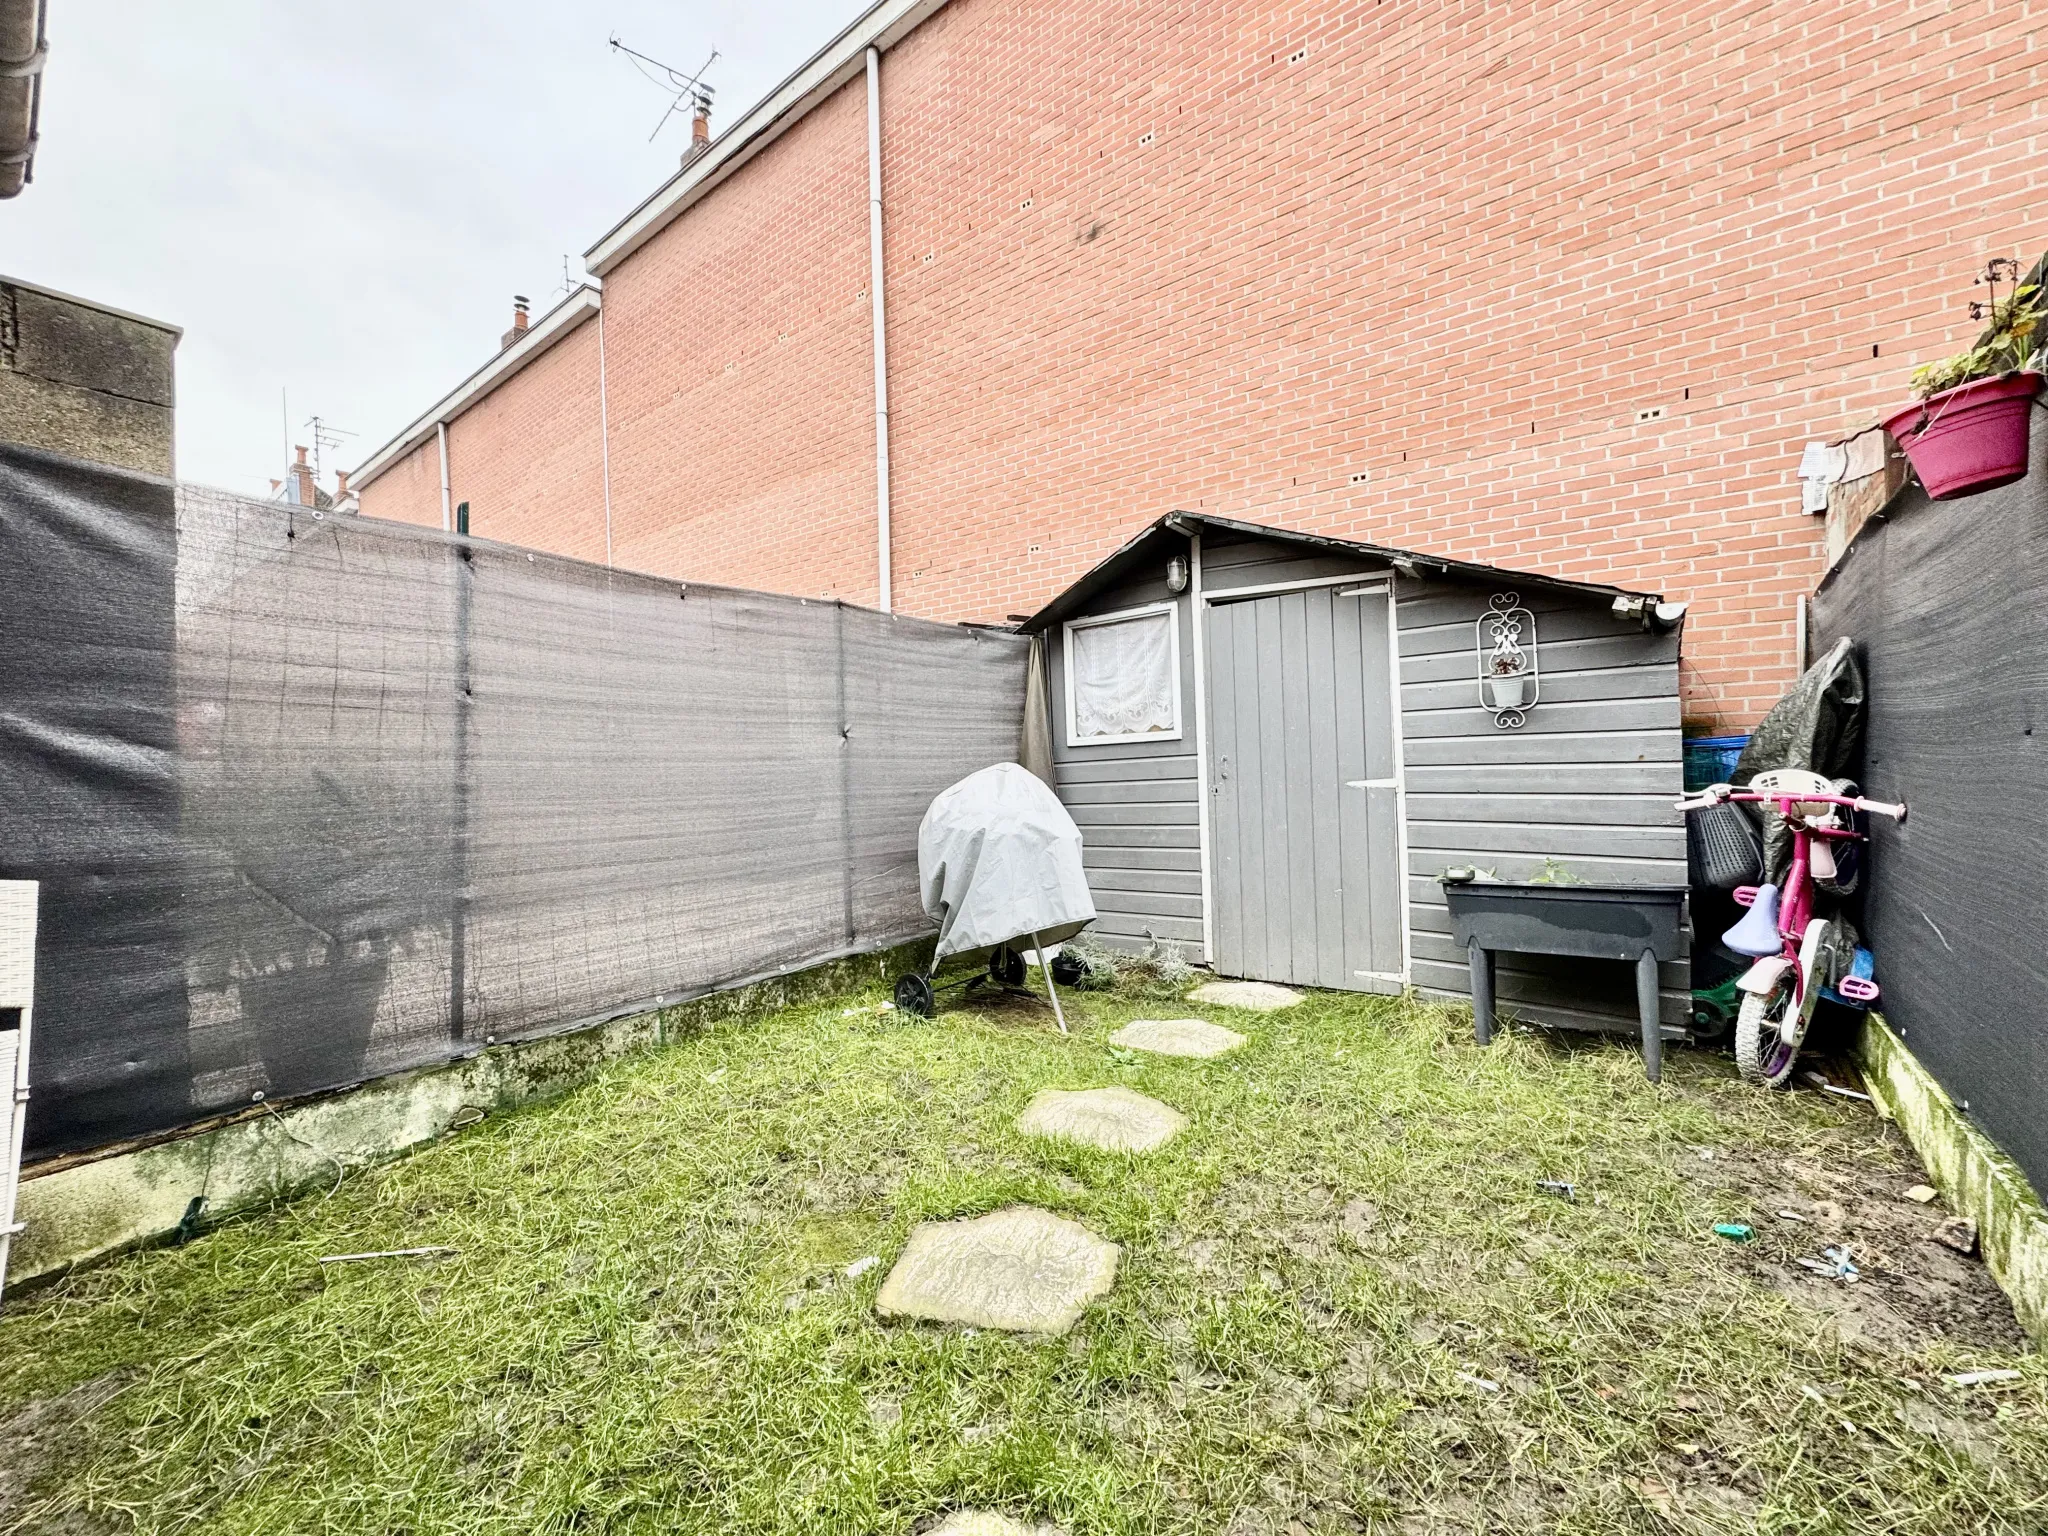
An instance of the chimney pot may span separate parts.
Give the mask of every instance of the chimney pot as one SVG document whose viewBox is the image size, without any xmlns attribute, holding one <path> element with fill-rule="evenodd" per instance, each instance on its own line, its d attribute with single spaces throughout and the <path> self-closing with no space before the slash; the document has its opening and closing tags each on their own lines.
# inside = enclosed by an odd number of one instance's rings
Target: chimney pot
<svg viewBox="0 0 2048 1536">
<path fill-rule="evenodd" d="M 512 327 L 501 338 L 501 351 L 507 348 L 526 334 L 529 327 L 529 299 L 522 295 L 513 295 L 513 316 Z"/>
<path fill-rule="evenodd" d="M 687 166 L 707 151 L 710 143 L 710 122 L 711 101 L 708 93 L 701 92 L 695 96 L 691 142 L 683 154 L 681 164 Z"/>
</svg>

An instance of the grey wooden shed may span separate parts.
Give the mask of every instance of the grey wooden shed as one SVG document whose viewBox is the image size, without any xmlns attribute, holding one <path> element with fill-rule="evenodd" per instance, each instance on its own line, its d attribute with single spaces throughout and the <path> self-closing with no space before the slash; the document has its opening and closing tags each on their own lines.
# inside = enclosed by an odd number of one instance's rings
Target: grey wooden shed
<svg viewBox="0 0 2048 1536">
<path fill-rule="evenodd" d="M 1468 956 L 1454 944 L 1438 875 L 1469 864 L 1514 880 L 1558 870 L 1577 880 L 1669 886 L 1686 880 L 1678 673 L 1682 606 L 1642 593 L 1190 513 L 1174 513 L 1151 525 L 1020 626 L 1042 636 L 1056 788 L 1080 827 L 1103 941 L 1130 948 L 1165 942 L 1225 975 L 1365 991 L 1470 996 Z M 1501 1006 L 1538 1023 L 1636 1029 L 1636 996 L 1629 966 L 1502 955 L 1497 981 Z M 1516 611 L 1532 659 L 1531 704 L 1514 711 L 1481 685 L 1493 615 Z M 1689 1023 L 1689 968 L 1682 959 L 1660 969 L 1661 1018 L 1674 1034 Z"/>
</svg>

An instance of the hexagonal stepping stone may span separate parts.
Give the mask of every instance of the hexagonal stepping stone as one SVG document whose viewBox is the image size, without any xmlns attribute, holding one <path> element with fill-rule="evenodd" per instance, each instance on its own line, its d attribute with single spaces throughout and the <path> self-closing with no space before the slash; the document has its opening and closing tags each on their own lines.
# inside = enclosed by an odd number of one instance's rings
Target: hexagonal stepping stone
<svg viewBox="0 0 2048 1536">
<path fill-rule="evenodd" d="M 1259 981 L 1217 981 L 1200 985 L 1188 994 L 1191 1000 L 1210 1005 L 1231 1007 L 1264 1012 L 1291 1007 L 1303 1001 L 1303 994 L 1286 987 Z"/>
<path fill-rule="evenodd" d="M 1121 1047 L 1176 1057 L 1211 1058 L 1223 1055 L 1245 1043 L 1245 1037 L 1229 1029 L 1198 1019 L 1136 1020 L 1109 1036 L 1110 1043 Z"/>
<path fill-rule="evenodd" d="M 969 1510 L 960 1510 L 952 1513 L 940 1524 L 932 1528 L 925 1536 L 1066 1536 L 1061 1528 L 1050 1524 L 1029 1525 L 996 1512 Z"/>
<path fill-rule="evenodd" d="M 1025 1134 L 1070 1140 L 1110 1152 L 1147 1152 L 1164 1145 L 1187 1127 L 1187 1118 L 1166 1104 L 1121 1086 L 1076 1091 L 1046 1089 L 1036 1094 L 1016 1124 Z"/>
<path fill-rule="evenodd" d="M 1027 1333 L 1060 1334 L 1072 1327 L 1089 1301 L 1108 1292 L 1114 1281 L 1121 1250 L 1078 1223 L 1036 1208 L 1019 1205 L 970 1219 L 919 1224 L 877 1295 L 876 1308 L 883 1316 L 902 1316 Z"/>
</svg>

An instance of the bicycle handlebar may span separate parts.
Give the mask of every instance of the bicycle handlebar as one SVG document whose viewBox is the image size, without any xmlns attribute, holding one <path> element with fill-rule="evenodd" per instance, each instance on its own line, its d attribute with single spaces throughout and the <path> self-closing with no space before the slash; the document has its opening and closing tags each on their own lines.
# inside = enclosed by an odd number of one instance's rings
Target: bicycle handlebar
<svg viewBox="0 0 2048 1536">
<path fill-rule="evenodd" d="M 1852 807 L 1866 813 L 1888 816 L 1901 824 L 1907 819 L 1908 806 L 1903 802 L 1889 803 L 1858 797 L 1848 797 L 1825 794 L 1808 794 L 1789 791 L 1771 794 L 1734 790 L 1730 785 L 1716 784 L 1698 794 L 1682 798 L 1674 804 L 1681 812 L 1704 809 L 1728 802 L 1754 803 L 1813 802 Z"/>
</svg>

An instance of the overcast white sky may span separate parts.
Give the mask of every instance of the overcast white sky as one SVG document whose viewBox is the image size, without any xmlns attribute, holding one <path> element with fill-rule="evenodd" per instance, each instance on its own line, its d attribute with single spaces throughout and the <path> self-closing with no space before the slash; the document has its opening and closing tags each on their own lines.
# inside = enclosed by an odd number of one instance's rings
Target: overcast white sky
<svg viewBox="0 0 2048 1536">
<path fill-rule="evenodd" d="M 261 495 L 287 456 L 280 390 L 288 390 L 291 440 L 308 442 L 304 420 L 315 413 L 359 434 L 325 462 L 354 465 L 494 351 L 516 291 L 544 310 L 561 292 L 563 254 L 580 277 L 582 252 L 673 170 L 690 129 L 680 114 L 647 143 L 666 98 L 606 43 L 612 32 L 639 50 L 692 71 L 716 48 L 714 129 L 729 124 L 865 8 L 866 0 L 609 0 L 567 6 L 523 0 L 361 0 L 348 4 L 280 0 L 50 0 L 50 55 L 34 184 L 0 208 L 0 272 L 177 323 L 179 477 Z"/>
</svg>

